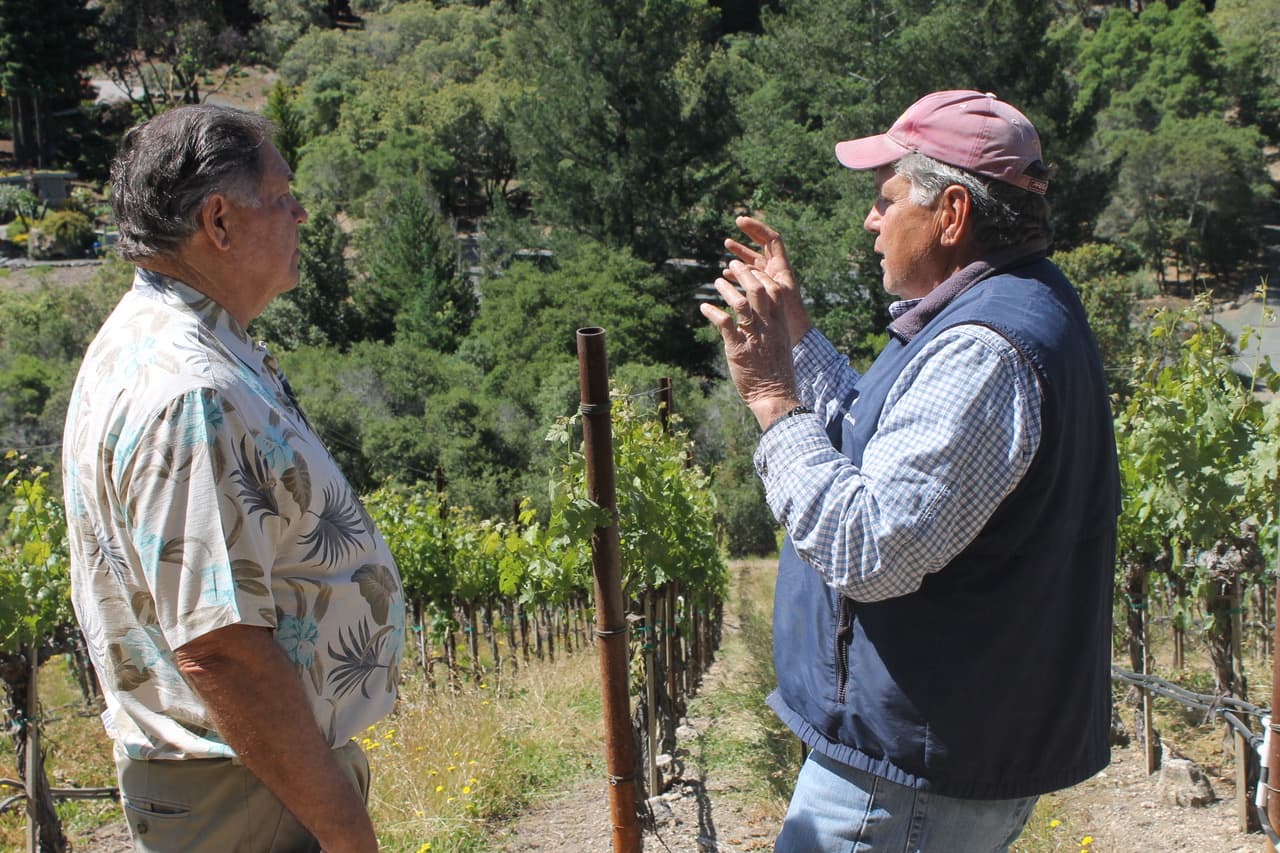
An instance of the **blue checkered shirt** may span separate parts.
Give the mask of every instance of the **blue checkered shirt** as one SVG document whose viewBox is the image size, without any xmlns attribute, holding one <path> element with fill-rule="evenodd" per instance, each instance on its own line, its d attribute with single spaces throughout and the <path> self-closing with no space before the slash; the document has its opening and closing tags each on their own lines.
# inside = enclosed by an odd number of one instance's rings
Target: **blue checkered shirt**
<svg viewBox="0 0 1280 853">
<path fill-rule="evenodd" d="M 906 366 L 889 393 L 859 466 L 833 447 L 823 424 L 858 414 L 856 399 L 847 412 L 841 409 L 859 375 L 820 332 L 810 331 L 792 350 L 800 399 L 818 414 L 792 416 L 777 422 L 762 436 L 754 458 L 772 512 L 789 533 L 799 556 L 844 594 L 858 601 L 877 601 L 917 591 L 926 576 L 942 568 L 967 547 L 1028 470 L 1041 438 L 1041 392 L 1033 369 L 1008 341 L 986 326 L 960 325 L 940 333 Z M 914 304 L 902 301 L 889 309 L 897 317 Z"/>
</svg>

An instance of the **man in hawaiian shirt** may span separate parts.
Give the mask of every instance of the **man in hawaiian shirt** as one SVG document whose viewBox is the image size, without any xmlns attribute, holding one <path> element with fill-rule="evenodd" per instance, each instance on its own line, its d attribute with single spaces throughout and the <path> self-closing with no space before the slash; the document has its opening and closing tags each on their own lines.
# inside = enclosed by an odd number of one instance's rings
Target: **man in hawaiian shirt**
<svg viewBox="0 0 1280 853">
<path fill-rule="evenodd" d="M 298 284 L 298 227 L 308 215 L 290 191 L 291 170 L 271 142 L 271 124 L 257 115 L 227 108 L 194 105 L 166 113 L 130 130 L 112 167 L 112 203 L 120 230 L 120 254 L 138 267 L 134 282 L 89 348 L 72 395 L 64 438 L 64 481 L 72 559 L 73 602 L 107 698 L 103 721 L 113 741 L 126 814 L 139 851 L 373 851 L 378 846 L 367 810 L 368 764 L 352 737 L 393 710 L 404 631 L 404 602 L 399 574 L 385 542 L 303 413 L 271 354 L 247 337 L 246 326 L 273 298 Z"/>
</svg>

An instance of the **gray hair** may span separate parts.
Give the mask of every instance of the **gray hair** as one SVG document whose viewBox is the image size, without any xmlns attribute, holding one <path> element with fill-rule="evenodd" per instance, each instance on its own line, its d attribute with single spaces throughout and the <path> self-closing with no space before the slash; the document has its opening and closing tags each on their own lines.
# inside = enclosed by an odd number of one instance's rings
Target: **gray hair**
<svg viewBox="0 0 1280 853">
<path fill-rule="evenodd" d="M 262 177 L 261 147 L 272 139 L 273 123 L 260 115 L 232 108 L 208 105 L 183 106 L 155 117 L 128 130 L 109 171 L 112 183 L 111 204 L 119 230 L 118 252 L 125 260 L 135 261 L 158 257 L 172 257 L 198 228 L 201 207 L 212 194 L 222 193 L 243 206 L 255 206 Z"/>
<path fill-rule="evenodd" d="M 986 178 L 914 152 L 894 162 L 894 172 L 907 178 L 911 186 L 909 197 L 914 204 L 928 206 L 934 203 L 946 187 L 957 184 L 967 191 L 971 199 L 975 241 L 984 252 L 1019 246 L 1039 239 L 1051 244 L 1053 233 L 1048 203 L 1042 195 L 993 179 Z"/>
</svg>

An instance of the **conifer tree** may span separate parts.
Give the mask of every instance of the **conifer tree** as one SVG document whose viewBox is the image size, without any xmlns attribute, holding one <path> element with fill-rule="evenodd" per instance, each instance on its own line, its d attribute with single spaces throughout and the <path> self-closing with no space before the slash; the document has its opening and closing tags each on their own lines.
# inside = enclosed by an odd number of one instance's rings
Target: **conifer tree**
<svg viewBox="0 0 1280 853">
<path fill-rule="evenodd" d="M 56 146 L 48 114 L 78 102 L 83 86 L 82 72 L 95 58 L 90 33 L 99 14 L 96 8 L 87 8 L 89 0 L 0 0 L 0 92 L 7 98 L 14 143 L 14 154 L 18 167 L 39 167 L 50 166 Z"/>
</svg>

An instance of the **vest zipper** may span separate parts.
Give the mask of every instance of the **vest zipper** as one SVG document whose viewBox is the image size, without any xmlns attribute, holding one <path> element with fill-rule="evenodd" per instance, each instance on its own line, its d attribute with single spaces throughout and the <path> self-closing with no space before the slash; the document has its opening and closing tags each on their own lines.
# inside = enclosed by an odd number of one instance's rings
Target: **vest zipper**
<svg viewBox="0 0 1280 853">
<path fill-rule="evenodd" d="M 839 617 L 836 638 L 837 694 L 837 703 L 842 705 L 846 702 L 848 678 L 848 654 L 853 632 L 853 616 L 851 602 L 845 596 L 837 594 L 839 598 Z"/>
</svg>

